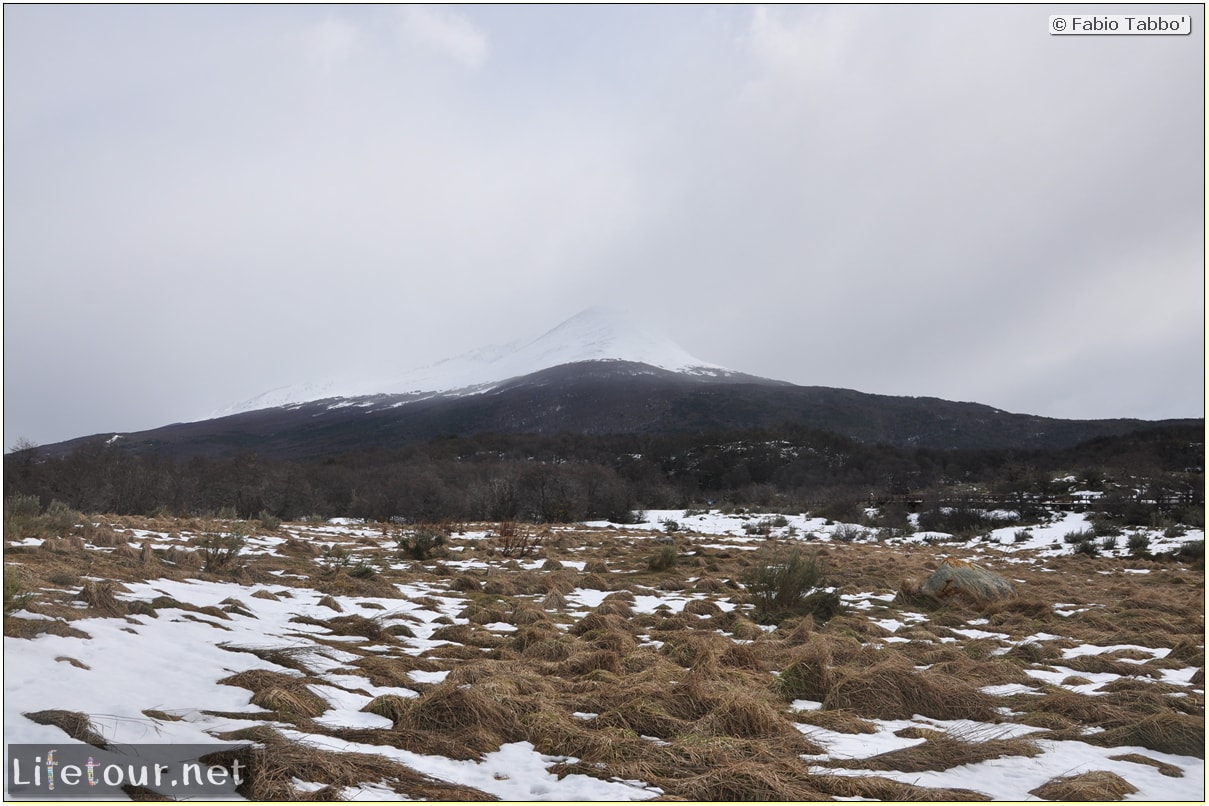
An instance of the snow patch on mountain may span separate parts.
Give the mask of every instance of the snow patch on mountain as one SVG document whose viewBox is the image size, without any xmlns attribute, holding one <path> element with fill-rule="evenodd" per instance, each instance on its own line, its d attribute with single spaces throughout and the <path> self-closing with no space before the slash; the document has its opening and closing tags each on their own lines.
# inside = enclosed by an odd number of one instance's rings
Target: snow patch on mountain
<svg viewBox="0 0 1209 806">
<path fill-rule="evenodd" d="M 623 361 L 643 364 L 682 374 L 720 377 L 736 373 L 724 367 L 697 359 L 667 337 L 624 311 L 597 305 L 580 312 L 532 341 L 479 348 L 455 357 L 418 368 L 389 380 L 314 382 L 277 388 L 214 413 L 215 417 L 333 398 L 430 393 L 469 393 L 482 392 L 503 381 L 562 365 L 588 361 Z"/>
</svg>

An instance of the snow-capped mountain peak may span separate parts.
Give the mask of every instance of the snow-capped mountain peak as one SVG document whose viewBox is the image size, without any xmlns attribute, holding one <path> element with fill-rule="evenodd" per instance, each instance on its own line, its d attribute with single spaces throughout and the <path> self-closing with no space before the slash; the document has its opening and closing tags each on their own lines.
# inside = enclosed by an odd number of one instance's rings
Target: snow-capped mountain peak
<svg viewBox="0 0 1209 806">
<path fill-rule="evenodd" d="M 584 310 L 531 341 L 475 349 L 464 354 L 413 370 L 394 378 L 352 383 L 323 382 L 294 385 L 275 389 L 215 413 L 215 417 L 330 398 L 347 398 L 386 394 L 390 395 L 481 391 L 497 383 L 561 365 L 589 361 L 620 361 L 644 364 L 673 372 L 702 376 L 722 376 L 734 374 L 726 368 L 697 359 L 656 329 L 621 310 L 603 306 L 596 306 Z"/>
<path fill-rule="evenodd" d="M 516 361 L 518 366 L 529 365 L 527 371 L 514 375 L 574 362 L 608 360 L 641 363 L 673 371 L 713 370 L 726 372 L 725 368 L 699 360 L 662 334 L 620 309 L 598 306 L 584 310 L 555 327 L 506 358 L 509 362 Z"/>
</svg>

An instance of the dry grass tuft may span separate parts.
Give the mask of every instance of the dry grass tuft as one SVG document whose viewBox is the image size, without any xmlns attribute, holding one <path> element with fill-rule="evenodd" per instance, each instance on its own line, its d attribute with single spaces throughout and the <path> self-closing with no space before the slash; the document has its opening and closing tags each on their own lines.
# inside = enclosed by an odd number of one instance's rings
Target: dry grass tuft
<svg viewBox="0 0 1209 806">
<path fill-rule="evenodd" d="M 563 594 L 557 591 L 550 591 L 541 602 L 542 609 L 548 611 L 552 610 L 559 611 L 565 610 L 568 604 L 567 600 Z"/>
<path fill-rule="evenodd" d="M 248 800 L 266 802 L 306 800 L 330 801 L 339 799 L 339 790 L 362 786 L 367 782 L 383 782 L 405 799 L 451 801 L 477 801 L 494 799 L 477 789 L 434 779 L 378 755 L 329 751 L 287 739 L 267 726 L 243 731 L 240 738 L 256 740 L 257 745 L 240 750 L 213 754 L 205 758 L 208 763 L 233 763 L 237 758 L 248 773 L 237 791 Z M 321 790 L 311 792 L 299 790 L 292 783 L 298 780 L 325 784 Z"/>
<path fill-rule="evenodd" d="M 100 615 L 106 617 L 114 617 L 127 615 L 127 606 L 115 598 L 114 592 L 125 588 L 109 580 L 95 582 L 91 581 L 85 583 L 81 591 L 76 595 L 75 599 L 86 602 L 89 609 L 95 611 Z"/>
<path fill-rule="evenodd" d="M 1146 765 L 1156 768 L 1163 775 L 1168 777 L 1179 778 L 1184 776 L 1184 771 L 1179 767 L 1156 760 L 1141 754 L 1132 753 L 1114 756 L 1110 756 L 1108 759 Z"/>
<path fill-rule="evenodd" d="M 1107 724 L 1118 725 L 1128 720 L 1128 712 L 1110 702 L 1101 696 L 1086 695 L 1054 687 L 1048 687 L 1043 697 L 1031 697 L 1026 702 L 1030 710 L 1059 715 L 1087 725 L 1102 726 Z"/>
<path fill-rule="evenodd" d="M 760 762 L 737 761 L 675 783 L 667 789 L 667 793 L 693 801 L 753 802 L 758 801 L 816 801 L 829 799 L 826 794 L 811 787 L 811 778 L 803 774 L 800 765 L 788 761 Z"/>
<path fill-rule="evenodd" d="M 482 686 L 460 685 L 445 682 L 430 689 L 419 697 L 402 701 L 393 717 L 395 730 L 434 733 L 464 741 L 467 747 L 481 753 L 497 750 L 504 742 L 524 739 L 519 732 L 518 714 L 498 699 L 484 692 Z"/>
<path fill-rule="evenodd" d="M 752 641 L 761 637 L 764 633 L 753 621 L 741 616 L 731 618 L 729 626 L 729 632 L 738 640 Z"/>
<path fill-rule="evenodd" d="M 1087 736 L 1084 741 L 1106 747 L 1129 746 L 1138 746 L 1165 753 L 1205 758 L 1205 717 L 1170 712 L 1147 716 L 1110 728 L 1104 732 Z"/>
<path fill-rule="evenodd" d="M 593 728 L 617 728 L 630 731 L 639 736 L 652 736 L 668 740 L 688 731 L 691 723 L 670 713 L 666 702 L 654 692 L 643 692 L 611 708 L 603 711 L 592 722 Z"/>
<path fill-rule="evenodd" d="M 831 669 L 833 661 L 829 646 L 822 639 L 809 642 L 795 652 L 789 664 L 783 669 L 778 677 L 778 686 L 783 697 L 788 700 L 805 699 L 823 702 L 835 681 Z"/>
<path fill-rule="evenodd" d="M 381 620 L 368 618 L 354 613 L 353 615 L 334 617 L 325 623 L 334 635 L 364 637 L 379 643 L 393 643 L 397 640 L 383 625 Z"/>
<path fill-rule="evenodd" d="M 694 599 L 687 602 L 684 608 L 684 612 L 695 615 L 702 616 L 719 616 L 723 612 L 719 606 L 710 600 L 704 599 Z"/>
<path fill-rule="evenodd" d="M 922 787 L 876 776 L 817 775 L 811 777 L 811 784 L 820 790 L 836 798 L 873 800 L 887 802 L 929 802 L 952 803 L 990 801 L 992 797 L 971 790 L 952 788 L 934 788 Z"/>
<path fill-rule="evenodd" d="M 726 667 L 746 669 L 759 672 L 768 672 L 768 667 L 761 654 L 749 644 L 732 644 L 719 656 L 719 662 Z"/>
<path fill-rule="evenodd" d="M 597 612 L 592 612 L 574 624 L 570 629 L 570 633 L 577 636 L 582 636 L 591 639 L 593 633 L 618 632 L 629 634 L 631 631 L 625 619 L 616 615 L 603 615 Z"/>
<path fill-rule="evenodd" d="M 219 680 L 220 684 L 240 687 L 253 691 L 251 703 L 277 713 L 288 721 L 295 721 L 301 718 L 312 718 L 320 715 L 328 709 L 327 701 L 310 690 L 304 678 L 261 669 L 253 669 Z"/>
<path fill-rule="evenodd" d="M 416 686 L 416 681 L 408 675 L 412 670 L 429 671 L 436 671 L 438 666 L 429 660 L 404 653 L 397 655 L 371 655 L 355 660 L 352 665 L 366 674 L 372 684 L 376 686 L 409 688 Z"/>
<path fill-rule="evenodd" d="M 985 738 L 976 735 L 966 736 L 931 731 L 921 732 L 925 739 L 924 743 L 883 753 L 867 758 L 822 762 L 823 766 L 853 769 L 891 770 L 903 772 L 936 771 L 1008 756 L 1034 757 L 1042 752 L 1033 740 L 1021 737 L 1006 739 Z"/>
<path fill-rule="evenodd" d="M 1094 771 L 1071 776 L 1056 778 L 1039 787 L 1032 789 L 1029 793 L 1042 799 L 1056 801 L 1081 802 L 1121 800 L 1126 795 L 1138 792 L 1137 788 L 1116 774 L 1105 771 Z"/>
<path fill-rule="evenodd" d="M 736 690 L 714 699 L 709 713 L 695 723 L 694 730 L 702 734 L 749 739 L 773 739 L 781 748 L 790 749 L 799 754 L 822 754 L 824 750 L 807 739 L 788 719 L 786 715 L 775 709 L 764 699 Z"/>
<path fill-rule="evenodd" d="M 995 715 L 996 699 L 980 691 L 962 679 L 929 671 L 919 672 L 908 659 L 896 653 L 886 660 L 863 669 L 851 670 L 846 667 L 835 671 L 834 681 L 823 699 L 824 709 L 841 709 L 850 710 L 864 717 L 882 719 L 909 719 L 918 714 L 938 719 L 967 719 L 989 722 Z"/>
<path fill-rule="evenodd" d="M 596 607 L 594 613 L 605 616 L 613 615 L 623 618 L 629 618 L 633 616 L 633 608 L 629 603 L 622 600 L 612 599 L 607 598 Z"/>
<path fill-rule="evenodd" d="M 871 722 L 849 711 L 841 710 L 824 711 L 819 709 L 810 711 L 794 711 L 789 715 L 795 722 L 806 724 L 837 732 L 851 734 L 873 734 L 879 731 L 878 726 Z"/>
<path fill-rule="evenodd" d="M 579 581 L 579 587 L 586 589 L 604 591 L 610 590 L 610 585 L 603 575 L 598 573 L 586 573 Z"/>
<path fill-rule="evenodd" d="M 513 610 L 506 620 L 515 626 L 520 627 L 531 625 L 543 624 L 548 625 L 553 624 L 550 618 L 543 610 L 528 604 L 518 604 Z"/>
<path fill-rule="evenodd" d="M 1205 649 L 1203 640 L 1192 636 L 1187 635 L 1179 637 L 1166 658 L 1170 660 L 1176 660 L 1184 662 L 1190 666 L 1204 666 Z"/>
<path fill-rule="evenodd" d="M 101 748 L 107 747 L 107 743 L 103 736 L 96 730 L 88 715 L 80 712 L 52 709 L 37 712 L 25 713 L 24 716 L 37 724 L 57 727 L 64 731 L 69 737 L 77 741 Z"/>
<path fill-rule="evenodd" d="M 363 712 L 370 713 L 390 719 L 393 723 L 397 722 L 401 715 L 405 712 L 413 698 L 389 694 L 376 697 L 360 709 Z"/>
<path fill-rule="evenodd" d="M 716 668 L 721 655 L 735 645 L 721 636 L 711 633 L 701 634 L 686 632 L 668 635 L 658 652 L 680 666 L 691 669 Z"/>
</svg>

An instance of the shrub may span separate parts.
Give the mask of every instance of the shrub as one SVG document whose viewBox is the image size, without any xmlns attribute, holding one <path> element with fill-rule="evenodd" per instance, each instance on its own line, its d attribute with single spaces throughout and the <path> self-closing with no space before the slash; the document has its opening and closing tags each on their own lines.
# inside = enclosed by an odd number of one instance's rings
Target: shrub
<svg viewBox="0 0 1209 806">
<path fill-rule="evenodd" d="M 1180 561 L 1190 562 L 1194 563 L 1198 562 L 1203 563 L 1204 559 L 1204 540 L 1185 542 L 1179 547 L 1171 551 L 1168 556 Z"/>
<path fill-rule="evenodd" d="M 81 514 L 62 502 L 54 499 L 48 507 L 44 519 L 50 528 L 60 535 L 71 531 L 84 518 Z"/>
<path fill-rule="evenodd" d="M 792 615 L 819 614 L 825 620 L 839 612 L 838 595 L 825 596 L 815 595 L 823 584 L 823 572 L 816 553 L 804 558 L 797 549 L 787 555 L 773 554 L 747 570 L 742 579 L 756 608 L 757 617 L 766 622 L 778 622 Z"/>
<path fill-rule="evenodd" d="M 18 539 L 36 534 L 39 530 L 37 525 L 41 511 L 41 505 L 38 497 L 32 495 L 14 494 L 7 497 L 4 502 L 4 534 L 7 539 Z"/>
<path fill-rule="evenodd" d="M 23 609 L 32 598 L 33 594 L 25 588 L 16 568 L 12 566 L 6 566 L 4 571 L 3 592 L 3 611 L 5 615 Z"/>
<path fill-rule="evenodd" d="M 500 523 L 497 529 L 499 541 L 499 552 L 506 557 L 524 557 L 539 548 L 541 544 L 541 538 L 527 528 L 512 521 L 506 521 Z"/>
<path fill-rule="evenodd" d="M 1134 532 L 1128 537 L 1127 546 L 1130 554 L 1136 557 L 1143 557 L 1149 554 L 1150 544 L 1150 537 L 1144 532 Z"/>
<path fill-rule="evenodd" d="M 1082 531 L 1069 532 L 1063 536 L 1064 543 L 1071 545 L 1077 545 L 1081 543 L 1088 543 L 1094 540 L 1095 534 L 1092 530 L 1080 530 Z"/>
<path fill-rule="evenodd" d="M 1099 544 L 1099 549 L 1102 551 L 1111 551 L 1117 549 L 1117 536 L 1112 534 L 1103 536 Z"/>
<path fill-rule="evenodd" d="M 1074 543 L 1073 553 L 1077 554 L 1081 554 L 1093 557 L 1098 556 L 1101 548 L 1092 540 L 1081 541 Z"/>
<path fill-rule="evenodd" d="M 336 574 L 339 570 L 346 567 L 351 561 L 351 556 L 348 550 L 342 546 L 334 544 L 326 548 L 317 560 L 327 574 L 332 575 Z"/>
<path fill-rule="evenodd" d="M 665 519 L 660 522 L 669 535 L 681 530 L 681 526 L 675 520 L 669 519 Z"/>
<path fill-rule="evenodd" d="M 1095 535 L 1100 537 L 1117 536 L 1122 533 L 1121 527 L 1101 516 L 1096 516 L 1092 518 L 1092 529 Z"/>
<path fill-rule="evenodd" d="M 845 543 L 851 543 L 864 535 L 864 531 L 861 527 L 851 524 L 840 524 L 832 531 L 832 539 Z"/>
<path fill-rule="evenodd" d="M 378 568 L 370 561 L 364 559 L 360 561 L 348 571 L 349 576 L 359 579 L 372 579 L 378 574 Z"/>
<path fill-rule="evenodd" d="M 227 534 L 216 534 L 206 535 L 197 542 L 201 548 L 204 565 L 204 570 L 210 572 L 223 570 L 231 566 L 235 559 L 246 544 L 247 537 L 237 524 L 233 524 L 231 532 Z"/>
<path fill-rule="evenodd" d="M 444 545 L 446 538 L 445 533 L 436 528 L 428 527 L 421 527 L 405 533 L 398 541 L 398 547 L 413 559 L 419 561 L 427 560 L 435 550 Z"/>
<path fill-rule="evenodd" d="M 674 546 L 662 546 L 656 553 L 649 558 L 648 562 L 648 566 L 651 571 L 663 571 L 668 570 L 676 566 L 678 562 L 678 555 Z"/>
<path fill-rule="evenodd" d="M 34 495 L 14 494 L 6 498 L 4 504 L 4 514 L 6 519 L 12 517 L 33 517 L 41 514 L 41 505 L 38 497 Z"/>
<path fill-rule="evenodd" d="M 258 521 L 263 528 L 269 531 L 273 531 L 280 527 L 282 520 L 266 510 L 262 510 L 258 517 Z"/>
</svg>

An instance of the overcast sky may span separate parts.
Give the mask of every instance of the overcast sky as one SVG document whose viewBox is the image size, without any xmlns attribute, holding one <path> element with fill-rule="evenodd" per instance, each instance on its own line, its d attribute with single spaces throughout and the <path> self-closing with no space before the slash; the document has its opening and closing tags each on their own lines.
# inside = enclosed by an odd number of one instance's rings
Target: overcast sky
<svg viewBox="0 0 1209 806">
<path fill-rule="evenodd" d="M 1144 7 L 1194 15 L 1192 36 L 1050 36 L 1047 15 L 1080 7 L 710 7 L 88 6 L 6 5 L 4 18 L 4 446 L 22 438 L 41 443 L 191 420 L 270 389 L 387 363 L 402 372 L 482 345 L 535 337 L 592 303 L 616 305 L 652 322 L 698 358 L 750 373 L 805 384 L 986 403 L 1010 411 L 1070 418 L 1204 416 L 1205 50 L 1202 6 Z"/>
</svg>

